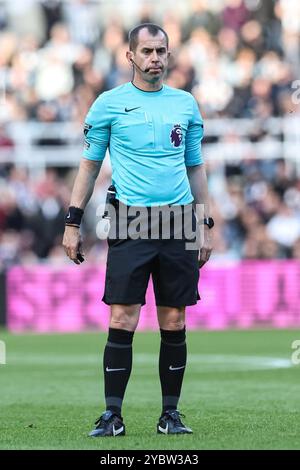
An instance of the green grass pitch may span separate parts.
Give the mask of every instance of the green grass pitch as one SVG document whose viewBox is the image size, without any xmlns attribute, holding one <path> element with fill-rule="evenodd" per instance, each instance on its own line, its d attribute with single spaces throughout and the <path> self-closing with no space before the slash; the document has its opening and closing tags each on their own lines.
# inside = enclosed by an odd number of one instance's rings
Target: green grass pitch
<svg viewBox="0 0 300 470">
<path fill-rule="evenodd" d="M 136 333 L 134 341 L 134 357 L 133 370 L 126 394 L 123 411 L 127 433 L 126 437 L 94 439 L 87 437 L 96 419 L 104 409 L 102 371 L 102 353 L 106 338 L 106 333 L 92 333 L 61 335 L 12 335 L 0 330 L 0 339 L 6 343 L 7 365 L 0 365 L 0 449 L 96 449 L 100 450 L 123 449 L 175 449 L 300 449 L 300 414 L 299 401 L 300 365 L 291 365 L 292 341 L 300 338 L 300 331 L 251 330 L 243 331 L 188 332 L 189 361 L 185 377 L 179 409 L 186 415 L 184 422 L 193 429 L 194 435 L 176 436 L 156 435 L 156 425 L 161 405 L 158 365 L 159 333 Z"/>
</svg>

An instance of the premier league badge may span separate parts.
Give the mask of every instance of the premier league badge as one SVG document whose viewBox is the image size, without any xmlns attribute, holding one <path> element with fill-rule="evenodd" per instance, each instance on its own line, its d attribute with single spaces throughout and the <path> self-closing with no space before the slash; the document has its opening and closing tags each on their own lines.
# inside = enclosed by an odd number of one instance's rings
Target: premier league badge
<svg viewBox="0 0 300 470">
<path fill-rule="evenodd" d="M 175 124 L 172 129 L 170 135 L 171 143 L 172 143 L 174 147 L 179 147 L 182 141 L 182 129 L 180 124 Z"/>
</svg>

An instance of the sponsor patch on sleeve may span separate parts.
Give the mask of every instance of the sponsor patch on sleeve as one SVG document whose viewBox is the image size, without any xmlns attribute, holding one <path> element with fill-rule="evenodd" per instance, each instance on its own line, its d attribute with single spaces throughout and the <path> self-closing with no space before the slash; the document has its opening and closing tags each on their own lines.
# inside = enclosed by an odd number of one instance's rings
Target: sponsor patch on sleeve
<svg viewBox="0 0 300 470">
<path fill-rule="evenodd" d="M 93 126 L 87 123 L 85 123 L 84 126 L 84 134 L 86 137 L 89 131 L 92 127 Z"/>
</svg>

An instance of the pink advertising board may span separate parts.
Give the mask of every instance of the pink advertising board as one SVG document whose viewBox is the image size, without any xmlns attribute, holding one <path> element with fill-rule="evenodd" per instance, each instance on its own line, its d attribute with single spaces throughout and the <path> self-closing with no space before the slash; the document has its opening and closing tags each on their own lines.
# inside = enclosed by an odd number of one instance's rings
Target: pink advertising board
<svg viewBox="0 0 300 470">
<path fill-rule="evenodd" d="M 202 300 L 196 305 L 187 308 L 187 325 L 189 329 L 216 329 L 264 327 L 277 328 L 293 328 L 300 327 L 300 263 L 296 261 L 277 261 L 247 261 L 222 265 L 211 262 L 201 270 L 199 289 Z M 38 332 L 76 332 L 93 329 L 107 330 L 110 309 L 101 300 L 103 294 L 105 274 L 105 267 L 74 266 L 59 268 L 52 268 L 48 266 L 14 267 L 7 274 L 7 322 L 9 330 L 13 332 L 33 331 Z M 140 331 L 157 329 L 155 302 L 151 282 L 147 292 L 147 303 L 142 309 L 139 326 Z"/>
</svg>

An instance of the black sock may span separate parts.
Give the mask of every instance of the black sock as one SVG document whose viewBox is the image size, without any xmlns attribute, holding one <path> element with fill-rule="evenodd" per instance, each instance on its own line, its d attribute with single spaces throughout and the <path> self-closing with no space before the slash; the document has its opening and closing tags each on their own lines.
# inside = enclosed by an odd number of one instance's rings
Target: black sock
<svg viewBox="0 0 300 470">
<path fill-rule="evenodd" d="M 159 362 L 159 371 L 162 394 L 162 410 L 163 414 L 167 410 L 177 409 L 177 405 L 180 397 L 181 388 L 184 374 L 187 356 L 187 351 L 185 339 L 185 327 L 180 331 L 161 330 L 161 342 Z"/>
<path fill-rule="evenodd" d="M 105 391 L 106 409 L 111 411 L 121 416 L 121 408 L 127 384 L 130 376 L 132 365 L 132 344 L 134 332 L 119 329 L 109 328 L 108 340 L 104 352 L 103 363 L 105 386 Z"/>
</svg>

